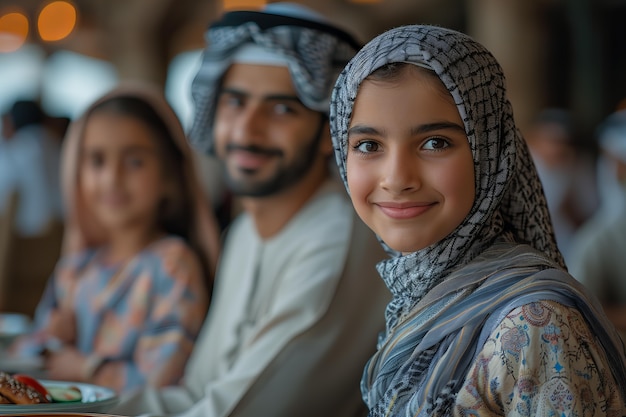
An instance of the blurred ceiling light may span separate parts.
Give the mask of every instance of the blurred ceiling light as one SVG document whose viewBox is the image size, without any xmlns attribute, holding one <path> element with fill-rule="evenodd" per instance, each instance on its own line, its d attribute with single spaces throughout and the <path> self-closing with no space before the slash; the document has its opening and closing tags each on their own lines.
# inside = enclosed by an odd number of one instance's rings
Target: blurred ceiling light
<svg viewBox="0 0 626 417">
<path fill-rule="evenodd" d="M 77 17 L 76 9 L 73 5 L 66 1 L 52 1 L 43 8 L 39 14 L 38 19 L 38 29 L 41 39 L 45 41 L 58 41 L 67 37 L 75 28 Z"/>
<path fill-rule="evenodd" d="M 24 13 L 17 11 L 0 15 L 0 53 L 11 52 L 18 50 L 26 41 L 28 35 L 29 27 L 28 19 Z"/>
<path fill-rule="evenodd" d="M 223 0 L 223 9 L 226 11 L 241 9 L 259 9 L 263 7 L 267 4 L 267 0 Z"/>
</svg>

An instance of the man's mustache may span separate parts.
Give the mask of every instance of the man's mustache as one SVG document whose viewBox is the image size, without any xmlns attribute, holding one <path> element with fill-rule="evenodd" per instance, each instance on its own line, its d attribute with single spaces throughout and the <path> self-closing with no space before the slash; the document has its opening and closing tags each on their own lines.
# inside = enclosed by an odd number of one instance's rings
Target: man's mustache
<svg viewBox="0 0 626 417">
<path fill-rule="evenodd" d="M 228 144 L 226 148 L 226 152 L 239 151 L 243 151 L 251 153 L 256 154 L 267 156 L 281 156 L 284 154 L 281 150 L 273 148 L 265 148 L 254 145 L 245 146 L 233 144 Z"/>
</svg>

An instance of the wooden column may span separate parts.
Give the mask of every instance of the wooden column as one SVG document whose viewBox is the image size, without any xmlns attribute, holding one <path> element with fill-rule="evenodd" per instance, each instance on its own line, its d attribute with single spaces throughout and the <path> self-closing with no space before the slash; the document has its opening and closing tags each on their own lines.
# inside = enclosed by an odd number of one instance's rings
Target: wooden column
<svg viewBox="0 0 626 417">
<path fill-rule="evenodd" d="M 517 126 L 523 131 L 528 127 L 532 119 L 539 110 L 546 105 L 543 92 L 547 87 L 545 67 L 546 39 L 547 34 L 541 12 L 541 0 L 472 0 L 467 2 L 468 22 L 468 33 L 491 50 L 502 66 L 506 77 L 508 94 L 513 106 Z"/>
</svg>

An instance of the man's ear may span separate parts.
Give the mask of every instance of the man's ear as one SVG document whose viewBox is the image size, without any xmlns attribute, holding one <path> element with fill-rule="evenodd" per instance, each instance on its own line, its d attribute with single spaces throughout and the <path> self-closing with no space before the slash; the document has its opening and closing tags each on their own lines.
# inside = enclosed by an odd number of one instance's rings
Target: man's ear
<svg viewBox="0 0 626 417">
<path fill-rule="evenodd" d="M 615 160 L 616 166 L 616 173 L 618 180 L 621 184 L 626 184 L 626 163 L 616 158 Z"/>
<path fill-rule="evenodd" d="M 1 127 L 0 136 L 6 140 L 12 138 L 15 133 L 15 128 L 12 117 L 8 114 L 3 114 L 1 118 Z"/>
</svg>

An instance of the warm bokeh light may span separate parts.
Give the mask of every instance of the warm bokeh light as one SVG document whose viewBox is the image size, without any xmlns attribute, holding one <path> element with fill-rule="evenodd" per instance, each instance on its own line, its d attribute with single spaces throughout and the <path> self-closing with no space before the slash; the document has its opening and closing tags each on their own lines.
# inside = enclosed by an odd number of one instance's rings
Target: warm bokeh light
<svg viewBox="0 0 626 417">
<path fill-rule="evenodd" d="M 27 35 L 28 37 L 29 25 L 28 19 L 23 12 L 16 11 L 4 14 L 0 16 L 0 53 L 12 52 L 18 50 L 26 41 Z"/>
<path fill-rule="evenodd" d="M 41 39 L 45 41 L 56 41 L 64 39 L 72 32 L 75 27 L 77 18 L 76 8 L 70 3 L 66 1 L 54 1 L 47 4 L 40 12 L 38 18 L 38 29 Z"/>
<path fill-rule="evenodd" d="M 263 7 L 267 4 L 267 0 L 223 0 L 223 9 L 226 11 L 241 9 L 258 9 Z"/>
</svg>

